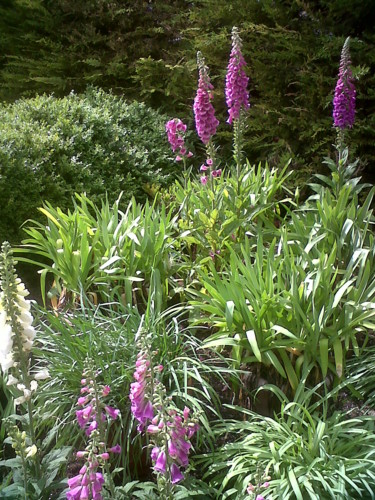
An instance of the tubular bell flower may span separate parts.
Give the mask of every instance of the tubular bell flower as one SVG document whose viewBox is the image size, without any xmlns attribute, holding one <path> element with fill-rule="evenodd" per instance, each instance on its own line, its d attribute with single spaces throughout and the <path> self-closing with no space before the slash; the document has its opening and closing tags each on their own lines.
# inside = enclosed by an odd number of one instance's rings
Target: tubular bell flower
<svg viewBox="0 0 375 500">
<path fill-rule="evenodd" d="M 151 457 L 154 464 L 154 470 L 160 474 L 165 476 L 169 473 L 172 486 L 185 478 L 179 467 L 186 468 L 189 463 L 188 456 L 191 446 L 190 439 L 198 429 L 198 424 L 190 421 L 189 416 L 190 410 L 186 406 L 181 417 L 174 408 L 170 409 L 163 417 L 158 426 L 158 432 L 155 432 L 157 428 L 153 425 L 148 426 L 147 432 L 152 435 L 157 444 L 151 451 Z M 161 396 L 165 392 L 165 388 L 159 383 L 158 388 Z M 164 418 L 167 422 L 164 426 Z M 157 406 L 157 409 L 162 407 Z M 167 446 L 164 445 L 167 441 Z M 163 430 L 160 434 L 158 433 Z"/>
<path fill-rule="evenodd" d="M 349 44 L 350 38 L 348 37 L 345 42 L 341 54 L 339 76 L 336 86 L 333 102 L 333 114 L 334 126 L 343 129 L 350 128 L 353 126 L 355 118 L 355 108 L 356 92 L 350 66 L 351 60 L 350 62 Z"/>
<path fill-rule="evenodd" d="M 131 410 L 135 418 L 140 422 L 138 426 L 138 431 L 141 432 L 148 420 L 151 420 L 154 416 L 154 412 L 152 403 L 150 399 L 151 395 L 149 394 L 150 388 L 147 383 L 151 380 L 151 373 L 150 362 L 145 352 L 142 351 L 137 354 L 136 368 L 134 375 L 136 382 L 133 382 L 130 386 L 130 393 L 129 397 L 131 401 Z"/>
<path fill-rule="evenodd" d="M 232 32 L 232 48 L 226 76 L 226 84 L 225 91 L 227 107 L 228 107 L 229 117 L 227 121 L 230 124 L 240 117 L 241 109 L 246 110 L 250 108 L 249 95 L 247 88 L 249 79 L 246 75 L 244 68 L 246 64 L 241 50 L 242 46 L 242 41 L 237 27 L 233 27 Z"/>
<path fill-rule="evenodd" d="M 66 497 L 69 500 L 77 500 L 86 499 L 101 500 L 102 498 L 101 492 L 104 481 L 103 475 L 97 471 L 95 463 L 89 463 L 88 468 L 86 465 L 81 468 L 78 475 L 68 480 L 69 491 L 67 492 Z"/>
<path fill-rule="evenodd" d="M 120 413 L 119 410 L 105 404 L 101 399 L 108 396 L 111 388 L 107 385 L 99 385 L 96 380 L 98 372 L 93 369 L 91 360 L 87 359 L 85 362 L 84 376 L 81 380 L 82 387 L 80 393 L 85 395 L 78 398 L 78 405 L 83 408 L 76 411 L 76 415 L 79 426 L 83 429 L 88 437 L 88 444 L 84 450 L 81 450 L 76 453 L 77 458 L 85 458 L 85 464 L 80 470 L 79 474 L 72 478 L 68 479 L 69 490 L 66 494 L 67 499 L 74 500 L 102 500 L 102 494 L 101 494 L 104 478 L 99 468 L 107 467 L 107 463 L 110 457 L 110 453 L 121 453 L 121 446 L 117 444 L 111 448 L 107 448 L 108 424 L 109 418 L 116 420 Z M 107 485 L 111 490 L 111 482 Z"/>
<path fill-rule="evenodd" d="M 157 478 L 158 489 L 162 498 L 173 498 L 174 485 L 185 478 L 180 468 L 186 468 L 189 463 L 188 456 L 191 446 L 190 439 L 198 428 L 195 415 L 192 419 L 188 418 L 190 411 L 186 406 L 182 412 L 173 405 L 172 398 L 167 396 L 166 388 L 157 376 L 163 369 L 162 365 L 152 366 L 150 359 L 150 345 L 149 340 L 140 327 L 137 342 L 140 348 L 137 358 L 134 376 L 136 381 L 131 384 L 130 390 L 131 410 L 134 416 L 140 423 L 137 428 L 138 432 L 145 432 L 148 436 L 151 448 L 150 455 Z"/>
<path fill-rule="evenodd" d="M 185 146 L 184 137 L 187 127 L 180 119 L 175 118 L 168 121 L 165 126 L 167 134 L 168 140 L 171 146 L 173 152 L 178 152 L 178 153 L 175 159 L 177 161 L 182 161 L 184 157 L 189 158 L 194 154 L 190 151 L 188 152 Z"/>
<path fill-rule="evenodd" d="M 195 118 L 196 128 L 198 135 L 204 144 L 207 145 L 212 137 L 216 132 L 217 127 L 219 123 L 215 116 L 215 111 L 211 101 L 213 97 L 212 93 L 213 89 L 208 73 L 208 69 L 200 52 L 197 53 L 197 61 L 199 72 L 198 88 L 193 107 Z"/>
<path fill-rule="evenodd" d="M 15 272 L 11 248 L 8 242 L 4 242 L 2 246 L 2 253 L 0 259 L 0 282 L 2 291 L 0 293 L 0 365 L 3 372 L 5 372 L 11 368 L 24 363 L 28 365 L 28 358 L 35 336 L 35 330 L 32 325 L 33 318 L 30 312 L 31 302 L 25 298 L 29 293 Z"/>
</svg>

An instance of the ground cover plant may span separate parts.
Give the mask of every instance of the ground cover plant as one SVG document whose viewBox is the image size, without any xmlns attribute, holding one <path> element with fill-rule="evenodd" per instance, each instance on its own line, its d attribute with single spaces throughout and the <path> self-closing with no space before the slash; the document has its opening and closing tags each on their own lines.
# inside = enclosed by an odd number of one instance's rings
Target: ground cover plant
<svg viewBox="0 0 375 500">
<path fill-rule="evenodd" d="M 89 194 L 76 193 L 70 209 L 47 202 L 39 209 L 43 219 L 25 223 L 23 246 L 12 249 L 8 242 L 2 244 L 0 260 L 0 346 L 2 423 L 1 498 L 49 499 L 160 498 L 166 500 L 190 498 L 278 500 L 375 498 L 375 441 L 373 412 L 374 386 L 371 372 L 374 361 L 375 300 L 374 245 L 372 203 L 375 190 L 361 181 L 350 153 L 350 133 L 355 121 L 355 88 L 350 66 L 349 39 L 344 43 L 333 104 L 333 122 L 337 136 L 336 148 L 325 161 L 331 171 L 312 180 L 309 197 L 302 200 L 286 181 L 293 176 L 288 160 L 272 167 L 265 163 L 251 165 L 242 150 L 250 105 L 247 72 L 239 29 L 233 27 L 225 89 L 229 129 L 233 129 L 233 160 L 222 160 L 217 134 L 214 87 L 203 54 L 197 53 L 198 85 L 193 107 L 197 132 L 202 145 L 193 155 L 187 126 L 178 117 L 166 120 L 165 135 L 182 175 L 151 202 L 139 203 L 134 198 L 121 205 L 121 189 L 100 203 Z M 16 271 L 16 259 L 39 266 L 42 304 L 32 304 Z M 354 416 L 337 405 L 344 392 L 366 403 Z M 204 150 L 204 161 L 195 157 Z"/>
</svg>

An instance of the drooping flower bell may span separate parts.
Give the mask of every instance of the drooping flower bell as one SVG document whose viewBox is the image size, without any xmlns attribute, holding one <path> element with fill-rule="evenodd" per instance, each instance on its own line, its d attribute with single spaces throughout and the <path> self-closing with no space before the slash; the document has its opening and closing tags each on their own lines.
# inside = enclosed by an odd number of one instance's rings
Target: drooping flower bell
<svg viewBox="0 0 375 500">
<path fill-rule="evenodd" d="M 195 118 L 196 129 L 199 137 L 206 146 L 213 135 L 215 135 L 219 122 L 215 116 L 215 111 L 211 101 L 213 98 L 213 86 L 211 83 L 208 73 L 208 69 L 200 52 L 197 53 L 197 61 L 199 72 L 199 77 L 197 93 L 195 98 L 193 107 Z"/>
<path fill-rule="evenodd" d="M 335 93 L 333 101 L 333 114 L 334 126 L 342 130 L 353 126 L 355 118 L 355 110 L 356 92 L 353 78 L 350 66 L 351 60 L 350 62 L 349 44 L 350 38 L 348 37 L 345 42 L 342 50 L 340 62 L 339 75 L 335 90 Z"/>
<path fill-rule="evenodd" d="M 249 95 L 247 88 L 249 80 L 245 72 L 246 63 L 242 53 L 242 41 L 237 27 L 233 27 L 232 32 L 232 47 L 226 77 L 226 82 L 225 93 L 229 116 L 227 122 L 230 124 L 240 117 L 241 110 L 246 110 L 250 108 Z"/>
</svg>

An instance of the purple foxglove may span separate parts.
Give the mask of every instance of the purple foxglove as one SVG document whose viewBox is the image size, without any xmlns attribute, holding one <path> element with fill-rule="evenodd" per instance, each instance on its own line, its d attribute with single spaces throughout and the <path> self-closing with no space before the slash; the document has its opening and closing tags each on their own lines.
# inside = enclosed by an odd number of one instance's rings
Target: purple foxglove
<svg viewBox="0 0 375 500">
<path fill-rule="evenodd" d="M 147 393 L 149 392 L 148 381 L 151 376 L 150 362 L 145 353 L 141 351 L 137 356 L 136 369 L 133 376 L 136 381 L 131 384 L 129 398 L 131 402 L 131 410 L 134 416 L 140 423 L 138 427 L 139 431 L 142 431 L 148 420 L 151 420 L 154 416 L 154 412 L 152 404 Z"/>
<path fill-rule="evenodd" d="M 67 492 L 66 494 L 66 498 L 69 500 L 79 500 L 81 495 L 82 487 L 80 486 L 78 486 L 73 489 Z"/>
<path fill-rule="evenodd" d="M 350 67 L 349 36 L 345 42 L 342 50 L 340 64 L 338 81 L 337 81 L 333 103 L 333 114 L 334 126 L 343 129 L 350 128 L 353 126 L 355 118 L 355 108 L 356 92 Z"/>
<path fill-rule="evenodd" d="M 160 472 L 165 473 L 166 471 L 166 455 L 164 451 L 161 451 L 158 456 L 154 466 L 155 470 Z"/>
<path fill-rule="evenodd" d="M 172 484 L 175 484 L 179 482 L 184 479 L 184 475 L 181 472 L 178 466 L 174 463 L 173 463 L 171 467 L 171 480 Z"/>
<path fill-rule="evenodd" d="M 200 52 L 198 52 L 197 59 L 198 63 L 199 75 L 198 88 L 193 107 L 195 118 L 196 129 L 199 137 L 204 144 L 207 145 L 212 137 L 216 132 L 217 127 L 219 123 L 215 116 L 215 111 L 211 101 L 213 97 L 212 93 L 213 89 L 208 73 L 208 69 Z"/>
<path fill-rule="evenodd" d="M 68 479 L 68 484 L 69 488 L 73 489 L 81 485 L 82 479 L 82 475 L 80 474 L 76 476 L 75 476 L 72 478 Z"/>
<path fill-rule="evenodd" d="M 151 457 L 152 461 L 156 462 L 157 459 L 160 452 L 160 449 L 158 447 L 154 447 L 151 452 Z"/>
<path fill-rule="evenodd" d="M 109 406 L 105 406 L 105 410 L 110 417 L 114 420 L 116 420 L 119 415 L 120 415 L 120 411 Z"/>
<path fill-rule="evenodd" d="M 246 75 L 244 68 L 246 67 L 246 63 L 242 54 L 242 42 L 237 28 L 233 26 L 232 33 L 232 48 L 226 76 L 226 84 L 225 93 L 229 116 L 227 122 L 230 124 L 240 117 L 241 110 L 246 110 L 250 108 L 249 95 L 247 88 L 249 79 Z"/>
<path fill-rule="evenodd" d="M 113 447 L 109 448 L 109 450 L 108 451 L 112 453 L 119 454 L 120 454 L 122 449 L 121 450 L 121 446 L 117 444 Z"/>
<path fill-rule="evenodd" d="M 178 154 L 175 159 L 177 161 L 182 161 L 184 156 L 189 157 L 193 155 L 190 151 L 188 152 L 185 146 L 183 134 L 186 132 L 187 126 L 179 119 L 175 118 L 167 122 L 165 127 L 166 129 L 168 140 L 174 153 L 178 149 Z"/>
</svg>

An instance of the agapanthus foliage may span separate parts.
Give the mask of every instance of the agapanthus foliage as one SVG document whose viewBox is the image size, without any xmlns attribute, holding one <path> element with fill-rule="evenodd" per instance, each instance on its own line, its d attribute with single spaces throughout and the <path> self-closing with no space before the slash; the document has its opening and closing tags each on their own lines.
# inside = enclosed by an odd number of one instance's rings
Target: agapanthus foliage
<svg viewBox="0 0 375 500">
<path fill-rule="evenodd" d="M 338 81 L 337 81 L 333 103 L 333 112 L 334 126 L 343 129 L 350 128 L 353 126 L 355 118 L 355 112 L 356 92 L 353 78 L 350 66 L 351 63 L 349 49 L 349 36 L 345 42 L 342 50 L 340 64 Z"/>
<path fill-rule="evenodd" d="M 206 146 L 213 135 L 215 135 L 219 122 L 215 116 L 215 111 L 212 104 L 213 94 L 213 89 L 208 72 L 208 69 L 200 52 L 197 53 L 197 61 L 199 73 L 198 88 L 193 107 L 195 118 L 196 129 L 199 137 Z"/>
<path fill-rule="evenodd" d="M 232 124 L 233 120 L 239 119 L 241 110 L 246 110 L 250 108 L 249 95 L 247 88 L 249 79 L 245 72 L 246 63 L 242 53 L 242 41 L 237 27 L 233 27 L 232 32 L 232 48 L 226 76 L 226 82 L 225 93 L 229 116 L 228 123 Z"/>
</svg>

